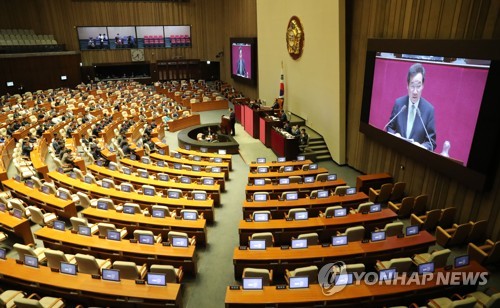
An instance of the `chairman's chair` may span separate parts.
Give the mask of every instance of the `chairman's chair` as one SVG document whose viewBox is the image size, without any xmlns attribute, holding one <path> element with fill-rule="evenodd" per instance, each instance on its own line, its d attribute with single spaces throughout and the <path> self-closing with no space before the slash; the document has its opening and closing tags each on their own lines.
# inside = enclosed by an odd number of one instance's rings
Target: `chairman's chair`
<svg viewBox="0 0 500 308">
<path fill-rule="evenodd" d="M 112 264 L 110 259 L 97 259 L 92 255 L 76 253 L 75 257 L 78 268 L 78 272 L 87 274 L 100 275 L 102 270 L 103 269 L 107 269 L 111 268 Z"/>
<path fill-rule="evenodd" d="M 285 279 L 287 282 L 288 285 L 289 283 L 289 278 L 292 277 L 307 276 L 309 280 L 309 284 L 313 284 L 318 282 L 318 267 L 314 265 L 309 266 L 297 268 L 296 269 L 291 271 L 287 269 L 285 271 Z"/>
<path fill-rule="evenodd" d="M 170 265 L 162 265 L 154 264 L 150 266 L 150 272 L 153 273 L 162 273 L 166 274 L 166 282 L 169 283 L 180 283 L 182 282 L 183 274 L 183 269 L 181 265 L 179 268 L 174 268 L 174 266 Z"/>
<path fill-rule="evenodd" d="M 116 269 L 120 271 L 120 278 L 125 279 L 130 279 L 134 280 L 139 279 L 143 280 L 147 272 L 147 264 L 145 263 L 141 265 L 136 265 L 136 263 L 135 262 L 127 261 L 114 261 L 112 267 L 114 269 Z"/>
<path fill-rule="evenodd" d="M 264 269 L 256 268 L 244 268 L 242 277 L 244 278 L 248 278 L 255 277 L 262 278 L 262 285 L 265 286 L 269 286 L 272 282 L 273 278 L 273 270 Z"/>
</svg>

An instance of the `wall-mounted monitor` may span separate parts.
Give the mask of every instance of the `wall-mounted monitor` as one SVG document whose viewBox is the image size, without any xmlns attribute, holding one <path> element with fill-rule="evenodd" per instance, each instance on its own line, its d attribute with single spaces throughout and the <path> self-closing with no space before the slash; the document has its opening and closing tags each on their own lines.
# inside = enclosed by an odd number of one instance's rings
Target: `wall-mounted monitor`
<svg viewBox="0 0 500 308">
<path fill-rule="evenodd" d="M 402 154 L 463 183 L 471 188 L 481 190 L 492 185 L 497 163 L 500 128 L 500 123 L 491 115 L 500 113 L 500 86 L 500 54 L 498 50 L 499 41 L 491 40 L 410 40 L 370 39 L 368 43 L 360 127 L 360 131 L 374 140 L 394 149 Z"/>
<path fill-rule="evenodd" d="M 231 66 L 231 77 L 236 81 L 253 85 L 257 85 L 257 38 L 230 38 Z"/>
</svg>

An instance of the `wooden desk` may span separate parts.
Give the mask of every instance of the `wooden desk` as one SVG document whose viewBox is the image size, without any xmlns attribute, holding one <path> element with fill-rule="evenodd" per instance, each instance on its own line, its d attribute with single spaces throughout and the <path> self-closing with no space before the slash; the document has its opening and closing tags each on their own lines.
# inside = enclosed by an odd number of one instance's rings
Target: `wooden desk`
<svg viewBox="0 0 500 308">
<path fill-rule="evenodd" d="M 182 129 L 201 124 L 200 119 L 200 115 L 198 114 L 194 114 L 187 117 L 181 118 L 171 121 L 168 122 L 169 132 L 174 132 L 178 131 Z"/>
<path fill-rule="evenodd" d="M 311 176 L 323 173 L 328 173 L 329 171 L 325 168 L 319 168 L 316 170 L 309 170 L 305 171 L 301 170 L 296 170 L 289 172 L 276 172 L 278 171 L 273 172 L 261 173 L 253 172 L 249 172 L 248 176 L 249 180 L 255 178 L 268 178 L 275 179 L 284 177 L 297 176 Z"/>
<path fill-rule="evenodd" d="M 271 134 L 271 148 L 277 156 L 283 156 L 287 158 L 287 160 L 291 160 L 295 159 L 298 155 L 299 151 L 299 137 L 293 138 L 288 138 L 283 135 L 274 128 L 270 132 Z"/>
<path fill-rule="evenodd" d="M 304 165 L 313 163 L 313 161 L 309 159 L 307 159 L 302 161 L 294 160 L 290 160 L 280 163 L 276 161 L 270 161 L 263 163 L 257 163 L 256 161 L 252 161 L 250 164 L 250 170 L 256 170 L 258 166 L 259 167 L 261 166 L 265 166 L 269 167 L 270 170 L 277 171 L 281 167 L 288 166 L 301 167 Z"/>
<path fill-rule="evenodd" d="M 30 220 L 23 218 L 19 219 L 11 215 L 7 212 L 0 212 L 0 228 L 11 234 L 13 234 L 21 238 L 24 244 L 34 243 L 34 238 L 30 228 Z"/>
<path fill-rule="evenodd" d="M 175 219 L 171 217 L 159 218 L 155 218 L 151 216 L 147 217 L 141 214 L 126 214 L 121 212 L 117 212 L 113 210 L 102 210 L 90 207 L 83 210 L 81 214 L 88 219 L 88 221 L 93 223 L 104 222 L 114 223 L 117 228 L 127 227 L 128 234 L 133 234 L 133 231 L 138 230 L 150 230 L 156 235 L 161 232 L 163 239 L 167 239 L 168 231 L 176 231 L 188 233 L 189 237 L 196 236 L 196 242 L 197 244 L 205 245 L 207 240 L 206 237 L 206 219 L 199 219 L 195 221 Z"/>
<path fill-rule="evenodd" d="M 33 204 L 42 208 L 49 212 L 52 212 L 59 216 L 69 219 L 70 217 L 77 216 L 77 211 L 75 203 L 71 200 L 63 200 L 58 198 L 54 195 L 46 194 L 42 192 L 35 188 L 31 188 L 26 185 L 22 182 L 18 182 L 12 179 L 10 179 L 3 182 L 4 187 L 6 187 L 12 191 L 13 195 L 19 198 L 25 200 L 29 204 Z"/>
<path fill-rule="evenodd" d="M 45 160 L 48 149 L 47 143 L 45 139 L 44 138 L 40 138 L 36 147 L 31 151 L 30 155 L 30 159 L 32 163 L 32 166 L 36 169 L 38 173 L 43 175 L 44 180 L 48 180 L 47 174 L 49 170 L 48 171 L 48 166 L 46 165 Z"/>
<path fill-rule="evenodd" d="M 367 194 L 369 193 L 369 188 L 380 189 L 381 185 L 387 183 L 392 183 L 393 179 L 391 175 L 387 173 L 379 173 L 377 174 L 371 174 L 358 176 L 356 179 L 356 185 L 357 191 L 361 191 Z"/>
<path fill-rule="evenodd" d="M 206 158 L 214 158 L 219 157 L 223 159 L 223 161 L 225 161 L 229 162 L 229 167 L 231 171 L 232 167 L 232 155 L 230 154 L 226 154 L 208 153 L 204 153 L 200 151 L 188 150 L 182 148 L 178 148 L 176 151 L 182 154 L 187 155 L 197 155 Z"/>
<path fill-rule="evenodd" d="M 60 297 L 67 299 L 72 299 L 78 303 L 87 306 L 112 306 L 120 302 L 122 307 L 136 307 L 144 305 L 149 307 L 171 305 L 178 307 L 182 307 L 181 284 L 171 283 L 164 287 L 144 285 L 137 285 L 134 280 L 129 280 L 123 279 L 119 283 L 95 279 L 91 279 L 91 275 L 80 273 L 74 276 L 53 272 L 48 267 L 42 266 L 35 268 L 17 264 L 14 259 L 10 259 L 4 260 L 0 260 L 0 273 L 4 282 L 15 285 L 24 290 L 28 289 L 32 292 L 53 294 L 53 296 Z"/>
<path fill-rule="evenodd" d="M 397 219 L 397 214 L 389 209 L 384 209 L 380 212 L 367 214 L 356 213 L 341 217 L 334 217 L 330 218 L 320 217 L 309 218 L 308 220 L 299 220 L 287 221 L 284 219 L 273 219 L 266 222 L 249 222 L 241 220 L 238 228 L 240 241 L 240 245 L 248 245 L 248 237 L 254 233 L 263 232 L 272 232 L 276 246 L 285 245 L 290 245 L 292 237 L 296 237 L 300 234 L 312 232 L 318 233 L 320 243 L 331 243 L 331 236 L 336 235 L 336 231 L 344 232 L 348 227 L 357 226 L 364 226 L 368 232 L 378 227 L 382 228 L 387 224 Z"/>
<path fill-rule="evenodd" d="M 211 166 L 219 167 L 227 174 L 226 178 L 229 178 L 228 173 L 230 169 L 229 165 L 230 165 L 228 161 L 223 161 L 220 163 L 213 162 L 206 160 L 196 161 L 191 159 L 183 158 L 176 158 L 168 155 L 164 155 L 157 153 L 152 153 L 151 152 L 150 157 L 155 160 L 162 160 L 171 163 L 177 163 L 189 165 L 196 165 L 204 167 Z"/>
<path fill-rule="evenodd" d="M 246 185 L 246 194 L 252 194 L 255 192 L 265 191 L 270 192 L 275 192 L 275 193 L 287 191 L 304 191 L 309 192 L 313 190 L 329 189 L 334 190 L 338 186 L 342 186 L 347 184 L 343 179 L 338 179 L 334 181 L 316 181 L 312 183 L 301 183 L 303 184 L 296 183 L 292 183 L 285 185 L 274 184 L 258 185 Z"/>
<path fill-rule="evenodd" d="M 330 196 L 327 198 L 322 198 L 310 199 L 309 197 L 288 201 L 270 200 L 262 202 L 256 201 L 258 202 L 245 200 L 243 204 L 243 217 L 249 217 L 254 211 L 261 210 L 269 210 L 273 219 L 280 219 L 292 208 L 306 208 L 308 211 L 309 217 L 317 217 L 320 211 L 325 211 L 328 206 L 340 205 L 347 208 L 351 207 L 356 208 L 361 203 L 368 201 L 368 196 L 363 193 L 357 193 L 352 195 L 338 196 L 339 195 Z"/>
<path fill-rule="evenodd" d="M 227 100 L 223 100 L 217 101 L 213 100 L 213 101 L 202 102 L 194 103 L 188 103 L 188 108 L 190 108 L 192 112 L 197 112 L 215 110 L 225 109 L 226 111 L 228 108 L 228 102 Z"/>
<path fill-rule="evenodd" d="M 164 181 L 149 178 L 149 179 L 134 175 L 127 175 L 118 171 L 114 171 L 110 170 L 105 167 L 96 165 L 90 165 L 86 167 L 100 178 L 112 178 L 117 185 L 123 182 L 130 183 L 137 189 L 142 187 L 142 185 L 150 185 L 162 189 L 174 188 L 179 189 L 185 192 L 190 192 L 194 190 L 201 190 L 211 194 L 215 205 L 220 205 L 220 184 L 208 185 L 204 185 L 197 182 L 193 182 L 190 184 L 185 184 L 180 182 L 176 182 L 172 180 Z"/>
<path fill-rule="evenodd" d="M 265 250 L 239 250 L 238 246 L 234 249 L 233 258 L 235 279 L 240 279 L 244 268 L 251 267 L 273 269 L 275 277 L 280 277 L 285 274 L 285 269 L 293 269 L 314 264 L 320 267 L 328 263 L 341 260 L 346 263 L 363 263 L 367 266 L 371 266 L 375 264 L 377 260 L 386 260 L 399 257 L 407 257 L 417 253 L 427 252 L 429 247 L 435 243 L 435 237 L 426 231 L 422 231 L 417 235 L 403 238 L 389 237 L 385 241 L 364 243 L 360 241 L 356 242 L 351 242 L 347 245 L 334 247 L 332 246 L 326 248 L 319 245 L 310 246 L 306 249 L 290 249 L 282 250 L 281 247 L 269 247 Z"/>
<path fill-rule="evenodd" d="M 80 253 L 90 254 L 97 258 L 110 259 L 114 262 L 118 260 L 123 261 L 132 261 L 138 264 L 148 263 L 148 265 L 155 264 L 160 264 L 173 265 L 176 267 L 183 266 L 184 271 L 191 274 L 196 275 L 196 269 L 195 246 L 190 246 L 186 248 L 163 246 L 160 242 L 150 245 L 135 243 L 131 243 L 126 238 L 120 241 L 116 241 L 99 238 L 97 235 L 87 236 L 72 233 L 71 230 L 61 231 L 46 227 L 44 227 L 35 232 L 35 237 L 43 242 L 45 247 L 62 251 L 73 254 Z"/>
<path fill-rule="evenodd" d="M 425 283 L 409 283 L 403 286 L 398 279 L 395 283 L 367 285 L 364 281 L 347 286 L 339 292 L 332 295 L 325 294 L 319 284 L 311 284 L 308 289 L 282 290 L 277 290 L 275 286 L 264 286 L 263 290 L 251 291 L 226 289 L 226 295 L 225 299 L 226 307 L 241 307 L 246 304 L 255 307 L 279 307 L 291 305 L 311 306 L 318 307 L 322 306 L 335 307 L 370 307 L 407 306 L 414 302 L 424 306 L 427 299 L 450 295 L 454 293 L 465 294 L 476 289 L 475 285 L 468 286 L 463 285 L 462 274 L 453 286 L 437 280 L 438 274 L 446 275 L 446 272 L 473 273 L 486 273 L 487 269 L 472 261 L 468 267 L 446 271 L 442 268 L 437 269 L 433 278 Z M 410 281 L 410 276 L 400 280 Z"/>
<path fill-rule="evenodd" d="M 90 196 L 110 198 L 117 204 L 121 203 L 130 202 L 137 203 L 143 208 L 149 208 L 154 204 L 167 206 L 171 209 L 175 209 L 179 210 L 184 209 L 193 209 L 204 213 L 204 217 L 210 222 L 214 220 L 214 202 L 212 199 L 202 200 L 190 200 L 186 198 L 174 199 L 165 197 L 153 196 L 148 196 L 132 192 L 123 192 L 119 190 L 111 188 L 104 188 L 95 184 L 88 184 L 80 180 L 71 178 L 68 175 L 57 172 L 49 172 L 49 177 L 61 186 L 65 187 L 74 192 L 81 191 Z"/>
</svg>

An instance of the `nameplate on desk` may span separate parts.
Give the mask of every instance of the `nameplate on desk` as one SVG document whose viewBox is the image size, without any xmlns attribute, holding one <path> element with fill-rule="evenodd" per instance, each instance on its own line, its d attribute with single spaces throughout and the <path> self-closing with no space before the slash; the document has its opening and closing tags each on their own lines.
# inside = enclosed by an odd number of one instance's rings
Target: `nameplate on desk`
<svg viewBox="0 0 500 308">
<path fill-rule="evenodd" d="M 93 274 L 90 276 L 94 279 L 99 279 L 102 277 L 98 274 Z"/>
<path fill-rule="evenodd" d="M 312 200 L 316 199 L 316 196 L 311 196 L 310 199 Z"/>
<path fill-rule="evenodd" d="M 364 239 L 360 242 L 365 243 L 369 243 L 369 240 L 368 239 Z"/>
<path fill-rule="evenodd" d="M 402 234 L 398 234 L 397 237 L 398 238 L 404 238 L 404 234 L 400 233 Z"/>
<path fill-rule="evenodd" d="M 107 237 L 104 235 L 99 235 L 99 237 L 98 235 L 99 239 L 103 239 Z"/>
<path fill-rule="evenodd" d="M 365 215 L 369 213 L 369 211 L 365 211 L 365 210 L 360 213 L 364 215 Z"/>
<path fill-rule="evenodd" d="M 167 242 L 162 242 L 162 246 L 170 246 L 170 242 L 166 241 Z"/>
<path fill-rule="evenodd" d="M 143 214 L 145 215 L 143 216 L 147 217 L 151 217 L 151 214 L 148 212 Z"/>
<path fill-rule="evenodd" d="M 59 272 L 59 269 L 57 268 L 50 268 L 51 272 Z"/>
<path fill-rule="evenodd" d="M 324 248 L 330 247 L 330 244 L 328 243 L 323 243 L 320 245 Z"/>
<path fill-rule="evenodd" d="M 78 230 L 74 229 L 73 230 L 72 228 L 71 233 L 76 234 L 78 233 Z"/>
<path fill-rule="evenodd" d="M 276 289 L 279 290 L 284 290 L 288 287 L 284 284 L 278 284 L 280 285 L 276 285 Z"/>
<path fill-rule="evenodd" d="M 237 248 L 240 250 L 247 250 L 247 246 L 241 245 Z"/>
<path fill-rule="evenodd" d="M 288 250 L 289 249 L 289 245 L 281 245 L 281 250 Z"/>
<path fill-rule="evenodd" d="M 332 218 L 334 216 L 330 215 L 326 215 L 326 218 Z"/>
<path fill-rule="evenodd" d="M 129 239 L 130 243 L 137 243 L 137 240 L 135 239 L 130 239 L 130 241 Z"/>
<path fill-rule="evenodd" d="M 145 284 L 145 280 L 137 279 L 135 280 L 135 284 L 144 285 Z"/>
<path fill-rule="evenodd" d="M 240 286 L 236 285 L 233 285 L 229 286 L 230 290 L 240 290 Z"/>
<path fill-rule="evenodd" d="M 450 270 L 453 269 L 453 265 L 447 265 L 443 268 L 446 270 Z"/>
<path fill-rule="evenodd" d="M 254 201 L 250 198 L 245 199 L 248 201 L 246 202 L 250 202 Z"/>
<path fill-rule="evenodd" d="M 250 218 L 246 218 L 245 221 L 247 222 L 251 222 L 254 221 Z"/>
<path fill-rule="evenodd" d="M 16 259 L 16 263 L 19 264 L 24 264 L 23 260 Z"/>
<path fill-rule="evenodd" d="M 293 218 L 292 217 L 288 217 L 287 216 L 286 221 L 293 221 Z"/>
<path fill-rule="evenodd" d="M 278 185 L 278 182 L 274 181 L 273 180 L 272 185 Z"/>
<path fill-rule="evenodd" d="M 248 185 L 249 186 L 253 186 L 253 183 L 249 182 Z"/>
<path fill-rule="evenodd" d="M 182 220 L 182 216 L 175 216 L 175 219 L 178 220 Z"/>
</svg>

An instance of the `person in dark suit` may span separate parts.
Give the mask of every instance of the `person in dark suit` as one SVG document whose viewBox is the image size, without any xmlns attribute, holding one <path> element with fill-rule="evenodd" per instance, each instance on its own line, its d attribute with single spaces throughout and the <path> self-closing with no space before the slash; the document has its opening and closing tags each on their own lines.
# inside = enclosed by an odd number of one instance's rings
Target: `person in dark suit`
<svg viewBox="0 0 500 308">
<path fill-rule="evenodd" d="M 231 135 L 234 136 L 235 136 L 235 125 L 236 121 L 235 114 L 234 110 L 231 108 L 229 109 L 230 113 L 229 118 L 230 119 L 230 123 Z"/>
<path fill-rule="evenodd" d="M 246 71 L 246 65 L 244 60 L 242 56 L 242 49 L 240 46 L 239 51 L 239 58 L 237 63 L 237 67 L 236 74 L 243 77 L 246 77 L 247 72 Z"/>
<path fill-rule="evenodd" d="M 389 121 L 385 129 L 388 132 L 413 143 L 430 151 L 434 151 L 436 147 L 436 137 L 435 126 L 434 109 L 433 105 L 421 96 L 424 87 L 425 75 L 425 70 L 421 63 L 416 63 L 411 66 L 408 72 L 407 79 L 407 83 L 408 95 L 403 96 L 396 99 Z"/>
</svg>

